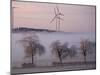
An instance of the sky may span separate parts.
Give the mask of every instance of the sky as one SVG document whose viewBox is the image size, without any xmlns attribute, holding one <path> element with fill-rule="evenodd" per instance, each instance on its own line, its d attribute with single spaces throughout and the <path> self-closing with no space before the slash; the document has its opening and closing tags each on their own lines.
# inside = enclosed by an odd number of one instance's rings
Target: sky
<svg viewBox="0 0 100 75">
<path fill-rule="evenodd" d="M 55 16 L 54 9 L 56 6 L 56 4 L 59 8 L 60 12 L 64 14 L 64 16 L 61 16 L 63 20 L 62 22 L 61 20 L 60 27 L 60 31 L 71 32 L 95 32 L 95 6 L 90 6 L 76 5 L 60 4 L 45 3 L 29 2 L 19 2 L 13 1 L 12 3 L 12 7 L 15 7 L 12 10 L 13 24 L 13 28 L 20 27 L 35 28 L 39 29 L 43 29 L 56 30 L 56 23 L 55 19 L 51 24 L 50 22 L 53 18 Z"/>
</svg>

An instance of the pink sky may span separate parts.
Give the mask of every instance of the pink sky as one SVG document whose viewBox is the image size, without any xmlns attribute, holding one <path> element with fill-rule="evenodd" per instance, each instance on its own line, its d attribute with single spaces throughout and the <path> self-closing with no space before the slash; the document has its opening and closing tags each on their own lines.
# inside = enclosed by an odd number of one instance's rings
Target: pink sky
<svg viewBox="0 0 100 75">
<path fill-rule="evenodd" d="M 19 27 L 37 28 L 40 29 L 48 29 L 55 30 L 55 22 L 54 20 L 51 24 L 49 23 L 54 16 L 55 16 L 54 13 L 54 9 L 56 5 L 56 4 L 41 3 L 29 2 L 17 2 L 13 1 L 12 4 L 13 7 L 17 7 L 15 8 L 13 8 L 13 26 L 14 28 Z M 58 4 L 60 10 L 64 15 L 64 17 L 61 17 L 65 20 L 60 22 L 62 23 L 61 24 L 60 29 L 61 31 L 72 32 L 95 32 L 95 6 L 88 6 L 72 5 L 68 5 Z"/>
</svg>

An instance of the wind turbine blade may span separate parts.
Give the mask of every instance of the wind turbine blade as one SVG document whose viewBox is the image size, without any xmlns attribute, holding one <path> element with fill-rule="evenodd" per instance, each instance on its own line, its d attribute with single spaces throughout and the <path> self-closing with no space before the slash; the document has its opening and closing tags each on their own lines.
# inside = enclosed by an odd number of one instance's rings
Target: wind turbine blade
<svg viewBox="0 0 100 75">
<path fill-rule="evenodd" d="M 64 16 L 64 14 L 60 13 L 59 14 L 59 15 Z"/>
<path fill-rule="evenodd" d="M 56 16 L 57 14 L 55 8 L 54 7 L 54 12 Z"/>
<path fill-rule="evenodd" d="M 49 22 L 51 23 L 55 20 L 56 16 Z"/>
<path fill-rule="evenodd" d="M 56 4 L 56 8 L 59 14 L 59 9 L 57 5 Z"/>
</svg>

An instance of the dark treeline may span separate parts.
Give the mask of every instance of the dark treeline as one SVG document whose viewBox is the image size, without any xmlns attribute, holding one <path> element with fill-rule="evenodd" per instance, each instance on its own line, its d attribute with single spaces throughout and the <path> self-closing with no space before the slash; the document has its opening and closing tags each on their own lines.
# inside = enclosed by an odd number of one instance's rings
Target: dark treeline
<svg viewBox="0 0 100 75">
<path fill-rule="evenodd" d="M 14 28 L 13 27 L 12 32 L 21 32 L 34 31 L 40 31 L 38 32 L 42 31 L 51 32 L 56 32 L 53 30 L 44 29 L 40 29 L 28 28 L 24 27 L 20 27 L 18 28 Z"/>
</svg>

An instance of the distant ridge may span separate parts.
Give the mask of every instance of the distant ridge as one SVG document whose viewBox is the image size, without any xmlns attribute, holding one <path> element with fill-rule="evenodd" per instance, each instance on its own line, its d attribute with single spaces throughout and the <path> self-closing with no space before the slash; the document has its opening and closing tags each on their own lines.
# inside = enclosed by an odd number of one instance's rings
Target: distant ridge
<svg viewBox="0 0 100 75">
<path fill-rule="evenodd" d="M 70 34 L 82 34 L 87 32 L 70 32 L 58 31 L 45 29 L 40 29 L 30 28 L 24 27 L 20 27 L 18 28 L 12 28 L 12 32 L 26 32 L 30 31 L 43 32 L 55 32 L 64 33 L 67 34 L 65 33 Z"/>
<path fill-rule="evenodd" d="M 26 32 L 31 31 L 35 31 L 42 32 L 40 31 L 52 32 L 57 32 L 53 30 L 43 29 L 37 29 L 31 28 L 21 27 L 19 28 L 14 28 L 13 27 L 12 32 Z"/>
</svg>

